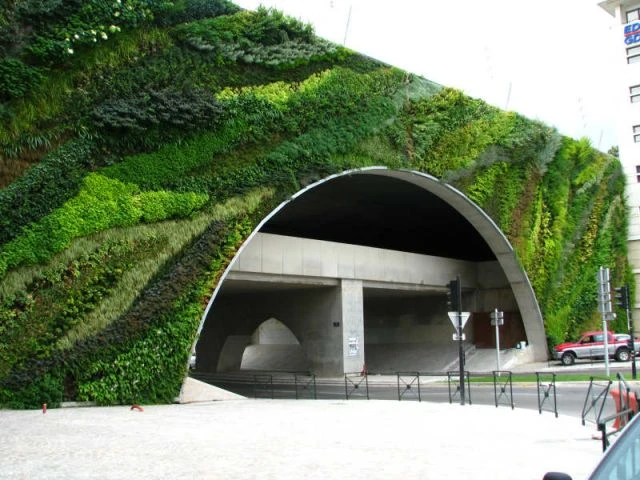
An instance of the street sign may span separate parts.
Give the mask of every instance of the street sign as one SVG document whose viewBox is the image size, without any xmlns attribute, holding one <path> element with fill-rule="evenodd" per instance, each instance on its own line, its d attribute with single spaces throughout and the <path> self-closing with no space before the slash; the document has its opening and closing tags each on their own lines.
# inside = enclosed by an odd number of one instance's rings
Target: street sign
<svg viewBox="0 0 640 480">
<path fill-rule="evenodd" d="M 458 327 L 458 312 L 453 311 L 455 312 L 448 312 L 448 315 L 455 329 L 459 328 Z M 470 312 L 460 312 L 461 322 L 461 326 L 463 329 L 470 316 Z"/>
<path fill-rule="evenodd" d="M 496 308 L 496 309 L 491 312 L 491 326 L 495 327 L 496 326 L 500 325 L 504 325 L 504 312 Z"/>
<path fill-rule="evenodd" d="M 454 341 L 458 341 L 462 340 L 462 341 L 466 340 L 466 336 L 463 332 L 461 336 L 460 336 L 456 333 L 455 332 L 452 336 L 452 338 Z"/>
<path fill-rule="evenodd" d="M 504 312 L 495 308 L 490 314 L 491 321 L 491 325 L 495 327 L 496 341 L 496 357 L 497 371 L 500 372 L 500 351 L 499 330 L 498 326 L 504 325 Z"/>
<path fill-rule="evenodd" d="M 495 310 L 491 312 L 490 316 L 491 320 L 491 325 L 494 326 L 499 326 L 504 324 L 504 312 L 496 309 Z"/>
</svg>

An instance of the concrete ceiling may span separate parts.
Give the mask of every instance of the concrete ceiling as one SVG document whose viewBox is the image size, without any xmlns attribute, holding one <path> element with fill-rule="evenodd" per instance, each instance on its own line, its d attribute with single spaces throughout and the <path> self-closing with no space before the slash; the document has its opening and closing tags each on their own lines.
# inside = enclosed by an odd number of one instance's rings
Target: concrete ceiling
<svg viewBox="0 0 640 480">
<path fill-rule="evenodd" d="M 473 261 L 495 260 L 495 256 L 485 241 L 468 221 L 445 202 L 425 189 L 398 179 L 361 173 L 335 178 L 316 186 L 298 197 L 271 218 L 262 228 L 262 232 L 352 244 Z"/>
</svg>

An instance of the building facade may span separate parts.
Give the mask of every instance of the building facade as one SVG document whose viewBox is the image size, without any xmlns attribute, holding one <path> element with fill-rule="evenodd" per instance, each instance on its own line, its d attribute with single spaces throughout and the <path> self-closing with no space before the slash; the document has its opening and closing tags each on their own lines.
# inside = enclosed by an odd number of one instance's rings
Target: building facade
<svg viewBox="0 0 640 480">
<path fill-rule="evenodd" d="M 629 261 L 633 269 L 635 283 L 639 286 L 640 270 L 640 0 L 607 0 L 599 3 L 602 8 L 615 18 L 617 24 L 613 33 L 619 48 L 612 53 L 618 57 L 620 67 L 613 75 L 613 87 L 618 93 L 618 110 L 617 132 L 620 160 L 627 178 L 627 200 L 629 211 L 628 249 Z M 637 327 L 640 316 L 640 289 L 636 288 L 635 298 L 631 298 L 632 316 Z"/>
</svg>

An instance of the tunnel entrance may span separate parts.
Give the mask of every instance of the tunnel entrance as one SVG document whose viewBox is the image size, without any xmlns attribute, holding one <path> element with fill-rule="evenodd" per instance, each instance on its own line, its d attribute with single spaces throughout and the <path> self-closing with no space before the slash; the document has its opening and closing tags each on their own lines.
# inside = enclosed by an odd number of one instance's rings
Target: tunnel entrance
<svg viewBox="0 0 640 480">
<path fill-rule="evenodd" d="M 418 371 L 443 371 L 457 359 L 457 345 L 452 340 L 453 328 L 447 315 L 446 284 L 460 274 L 463 287 L 463 310 L 473 312 L 466 330 L 468 348 L 490 346 L 485 327 L 490 310 L 501 308 L 511 323 L 515 344 L 526 340 L 531 346 L 527 359 L 546 356 L 546 345 L 540 312 L 526 275 L 518 264 L 508 241 L 486 214 L 461 193 L 425 174 L 376 168 L 353 171 L 325 179 L 297 193 L 265 219 L 233 261 L 206 312 L 196 348 L 198 369 L 215 372 L 242 368 L 291 371 L 305 368 L 323 377 L 361 370 L 366 362 L 371 372 Z M 286 327 L 299 344 L 282 344 L 278 361 L 263 360 L 269 356 L 253 355 L 268 347 L 250 341 L 260 323 L 272 317 Z"/>
</svg>

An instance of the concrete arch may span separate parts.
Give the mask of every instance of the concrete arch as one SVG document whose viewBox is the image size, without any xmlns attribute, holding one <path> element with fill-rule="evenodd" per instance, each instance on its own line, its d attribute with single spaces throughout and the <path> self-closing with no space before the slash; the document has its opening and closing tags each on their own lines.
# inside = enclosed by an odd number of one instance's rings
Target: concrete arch
<svg viewBox="0 0 640 480">
<path fill-rule="evenodd" d="M 276 318 L 271 317 L 263 322 L 256 328 L 251 336 L 251 342 L 245 347 L 241 357 L 240 370 L 282 370 L 291 369 L 301 371 L 309 370 L 310 366 L 301 346 L 293 331 L 282 322 Z"/>
<path fill-rule="evenodd" d="M 287 200 L 283 202 L 261 221 L 244 243 L 221 277 L 203 314 L 192 350 L 194 350 L 205 321 L 227 276 L 246 247 L 269 220 L 289 204 L 316 187 L 339 177 L 363 174 L 391 178 L 407 182 L 426 190 L 441 199 L 458 212 L 478 233 L 484 240 L 495 256 L 509 283 L 519 309 L 529 344 L 527 357 L 531 360 L 547 360 L 548 352 L 542 315 L 530 282 L 526 273 L 518 261 L 511 244 L 493 220 L 477 205 L 460 191 L 428 174 L 411 170 L 393 170 L 386 167 L 369 167 L 360 169 L 349 170 L 325 178 L 308 186 L 294 194 Z"/>
</svg>

